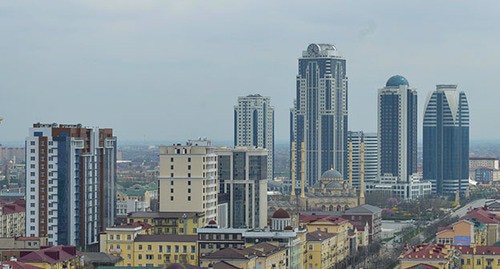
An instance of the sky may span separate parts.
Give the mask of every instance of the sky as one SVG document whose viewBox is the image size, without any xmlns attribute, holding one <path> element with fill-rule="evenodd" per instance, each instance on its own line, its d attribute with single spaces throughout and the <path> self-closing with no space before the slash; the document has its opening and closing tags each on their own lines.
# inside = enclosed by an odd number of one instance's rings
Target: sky
<svg viewBox="0 0 500 269">
<path fill-rule="evenodd" d="M 235 1 L 147 0 L 25 1 L 0 1 L 0 117 L 4 118 L 0 128 L 0 143 L 24 140 L 32 123 L 81 123 L 86 126 L 112 127 L 119 141 L 175 141 L 182 143 L 188 139 L 202 137 L 231 142 L 233 135 L 233 109 L 239 95 L 258 94 L 270 97 L 275 110 L 275 126 L 276 142 L 287 142 L 289 135 L 289 113 L 296 90 L 297 60 L 310 43 L 333 43 L 347 62 L 350 130 L 376 131 L 377 93 L 391 75 L 402 74 L 418 92 L 420 130 L 425 100 L 436 84 L 455 84 L 467 94 L 470 110 L 471 140 L 500 138 L 500 124 L 495 123 L 499 113 L 500 87 L 500 2 L 495 0 L 485 1 L 398 1 L 394 0 L 324 1 Z"/>
</svg>

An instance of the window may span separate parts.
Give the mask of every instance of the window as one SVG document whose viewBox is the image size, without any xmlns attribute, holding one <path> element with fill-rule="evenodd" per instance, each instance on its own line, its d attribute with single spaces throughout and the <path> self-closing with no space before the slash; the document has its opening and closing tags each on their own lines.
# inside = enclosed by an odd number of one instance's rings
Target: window
<svg viewBox="0 0 500 269">
<path fill-rule="evenodd" d="M 186 197 L 188 198 L 188 201 L 191 201 L 191 196 Z"/>
<path fill-rule="evenodd" d="M 183 248 L 183 253 L 187 253 L 187 246 L 184 245 Z"/>
<path fill-rule="evenodd" d="M 170 190 L 170 193 L 174 193 L 174 189 L 172 187 Z"/>
<path fill-rule="evenodd" d="M 174 185 L 174 181 L 171 181 L 171 185 Z M 173 174 L 172 175 L 173 177 Z"/>
<path fill-rule="evenodd" d="M 174 173 L 171 173 L 171 177 L 174 177 Z"/>
<path fill-rule="evenodd" d="M 127 235 L 127 240 L 131 240 L 131 235 Z"/>
<path fill-rule="evenodd" d="M 195 253 L 196 251 L 195 246 L 191 246 L 191 253 Z"/>
<path fill-rule="evenodd" d="M 139 244 L 138 249 L 141 250 L 143 249 L 141 244 L 140 246 Z"/>
<path fill-rule="evenodd" d="M 188 193 L 191 193 L 191 189 L 189 187 L 188 189 Z"/>
<path fill-rule="evenodd" d="M 139 257 L 137 258 L 141 260 L 142 258 L 142 254 L 140 254 L 137 256 Z"/>
<path fill-rule="evenodd" d="M 165 252 L 170 253 L 171 251 L 171 246 L 167 246 L 167 251 Z"/>
<path fill-rule="evenodd" d="M 177 245 L 175 245 L 174 249 L 175 247 L 175 253 L 178 253 L 179 251 L 179 246 Z"/>
<path fill-rule="evenodd" d="M 114 236 L 112 235 L 111 234 L 109 239 L 111 240 L 114 240 Z"/>
<path fill-rule="evenodd" d="M 476 260 L 476 265 L 481 265 L 481 260 L 479 259 Z"/>
<path fill-rule="evenodd" d="M 153 260 L 154 258 L 154 256 L 150 254 L 147 254 L 146 256 L 146 260 Z"/>
<path fill-rule="evenodd" d="M 169 160 L 172 162 L 174 162 L 174 158 L 173 157 Z"/>
<path fill-rule="evenodd" d="M 191 185 L 191 181 L 188 181 L 188 185 L 190 186 Z"/>
<path fill-rule="evenodd" d="M 159 250 L 157 250 L 161 253 L 163 250 L 163 246 L 161 245 L 158 246 Z"/>
<path fill-rule="evenodd" d="M 170 168 L 171 169 L 173 170 L 174 169 L 174 165 L 171 165 Z"/>
<path fill-rule="evenodd" d="M 30 152 L 31 153 L 35 153 L 35 149 L 31 149 Z"/>
<path fill-rule="evenodd" d="M 35 145 L 35 141 L 30 141 L 30 145 Z"/>
<path fill-rule="evenodd" d="M 116 238 L 118 240 L 120 240 L 121 239 L 120 235 L 117 235 Z"/>
<path fill-rule="evenodd" d="M 188 178 L 192 177 L 191 176 L 191 173 L 188 173 Z"/>
<path fill-rule="evenodd" d="M 188 162 L 191 162 L 191 158 L 189 156 L 188 158 Z"/>
<path fill-rule="evenodd" d="M 172 195 L 170 198 L 171 201 L 174 201 L 174 197 Z"/>
<path fill-rule="evenodd" d="M 152 245 L 148 245 L 147 248 L 148 251 L 151 251 L 152 249 Z"/>
<path fill-rule="evenodd" d="M 191 165 L 188 165 L 188 170 L 191 170 Z"/>
</svg>

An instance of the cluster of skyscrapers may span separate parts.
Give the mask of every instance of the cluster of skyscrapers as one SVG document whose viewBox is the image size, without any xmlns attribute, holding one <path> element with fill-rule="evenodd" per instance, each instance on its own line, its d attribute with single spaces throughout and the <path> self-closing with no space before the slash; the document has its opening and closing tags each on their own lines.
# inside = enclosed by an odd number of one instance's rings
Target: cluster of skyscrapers
<svg viewBox="0 0 500 269">
<path fill-rule="evenodd" d="M 358 186 L 361 173 L 367 182 L 368 191 L 384 190 L 404 199 L 412 199 L 432 192 L 441 195 L 453 194 L 457 191 L 465 192 L 468 184 L 468 154 L 469 128 L 468 105 L 464 92 L 458 92 L 455 85 L 438 85 L 436 90 L 430 94 L 425 107 L 423 145 L 423 174 L 417 170 L 417 151 L 418 113 L 417 92 L 404 77 L 397 75 L 390 77 L 384 88 L 378 89 L 377 133 L 367 133 L 360 131 L 348 132 L 348 85 L 346 59 L 339 55 L 336 47 L 331 44 L 310 44 L 298 60 L 298 73 L 296 79 L 296 96 L 290 114 L 290 135 L 291 175 L 296 183 L 296 192 L 300 193 L 298 182 L 304 181 L 306 186 L 312 186 L 319 178 L 322 173 L 332 168 L 340 172 L 346 180 L 351 180 L 354 186 Z M 254 146 L 270 149 L 269 167 L 272 167 L 273 138 L 274 132 L 272 123 L 273 113 L 269 98 L 258 95 L 250 95 L 246 97 L 240 97 L 235 108 L 234 139 L 237 146 Z M 271 168 L 267 174 L 272 175 Z"/>
</svg>

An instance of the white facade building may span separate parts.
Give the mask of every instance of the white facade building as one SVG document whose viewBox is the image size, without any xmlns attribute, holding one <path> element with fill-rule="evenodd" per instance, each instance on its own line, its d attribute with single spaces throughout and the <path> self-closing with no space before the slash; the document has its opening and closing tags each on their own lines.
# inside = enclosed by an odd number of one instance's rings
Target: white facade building
<svg viewBox="0 0 500 269">
<path fill-rule="evenodd" d="M 217 172 L 217 156 L 214 148 L 209 140 L 199 140 L 187 141 L 186 145 L 177 144 L 170 146 L 160 146 L 160 153 L 159 197 L 159 206 L 160 212 L 191 212 L 200 213 L 204 215 L 202 222 L 207 223 L 211 220 L 217 221 L 218 187 Z"/>
<path fill-rule="evenodd" d="M 246 146 L 252 146 L 256 148 L 262 148 L 267 149 L 268 153 L 267 166 L 267 174 L 269 179 L 273 179 L 274 171 L 274 109 L 270 103 L 270 97 L 264 97 L 258 94 L 243 96 L 238 97 L 238 104 L 234 108 L 234 143 L 235 147 Z"/>
</svg>

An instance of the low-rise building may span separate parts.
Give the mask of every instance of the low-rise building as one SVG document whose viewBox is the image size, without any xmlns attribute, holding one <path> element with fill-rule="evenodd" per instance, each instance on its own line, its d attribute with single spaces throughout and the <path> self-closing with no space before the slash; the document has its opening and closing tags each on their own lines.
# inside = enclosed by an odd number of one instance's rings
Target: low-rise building
<svg viewBox="0 0 500 269">
<path fill-rule="evenodd" d="M 465 246 L 457 246 L 454 251 L 455 255 L 460 261 L 455 262 L 463 269 L 483 268 L 490 269 L 500 269 L 500 246 L 475 246 L 471 247 Z"/>
<path fill-rule="evenodd" d="M 200 266 L 204 268 L 231 268 L 248 269 L 252 269 L 256 268 L 257 260 L 257 256 L 248 252 L 244 249 L 229 248 L 225 248 L 206 255 L 200 259 Z M 227 267 L 223 267 L 226 263 Z"/>
<path fill-rule="evenodd" d="M 200 264 L 209 268 L 252 268 L 261 269 L 270 268 L 287 269 L 287 248 L 279 246 L 277 243 L 262 242 L 252 246 L 247 247 L 243 249 L 239 248 L 226 248 L 207 255 L 200 259 Z"/>
<path fill-rule="evenodd" d="M 403 199 L 408 200 L 417 199 L 431 194 L 432 190 L 432 184 L 430 181 L 426 181 L 422 180 L 417 174 L 411 176 L 410 182 L 402 181 L 399 180 L 399 177 L 391 176 L 381 176 L 375 181 L 366 182 L 366 193 L 388 193 L 391 197 L 395 197 L 399 199 Z"/>
<path fill-rule="evenodd" d="M 25 236 L 25 213 L 26 207 L 25 200 L 18 200 L 17 202 L 4 204 L 0 206 L 0 237 L 6 237 Z"/>
<path fill-rule="evenodd" d="M 314 268 L 331 268 L 337 264 L 336 258 L 334 254 L 336 246 L 336 235 L 322 231 L 315 231 L 307 233 L 306 238 L 307 242 L 303 268 L 313 269 Z"/>
<path fill-rule="evenodd" d="M 471 221 L 475 223 L 483 223 L 486 227 L 486 243 L 483 245 L 493 245 L 500 240 L 500 216 L 493 214 L 482 208 L 477 208 L 470 211 L 460 219 L 465 219 Z"/>
<path fill-rule="evenodd" d="M 134 222 L 140 222 L 148 224 L 152 226 L 152 234 L 174 234 L 197 235 L 197 229 L 204 226 L 203 219 L 203 212 L 196 213 L 190 212 L 133 212 L 128 214 L 127 218 L 129 223 Z"/>
<path fill-rule="evenodd" d="M 26 237 L 6 237 L 4 238 L 0 238 L 0 260 L 7 260 L 10 258 L 19 258 L 21 252 L 25 252 L 30 251 L 39 250 L 42 246 L 46 246 L 48 243 L 48 238 Z"/>
<path fill-rule="evenodd" d="M 444 244 L 468 246 L 472 244 L 477 245 L 486 245 L 486 226 L 482 223 L 470 221 L 463 219 L 456 222 L 449 226 L 445 227 L 439 227 L 436 236 L 436 242 L 439 244 Z"/>
<path fill-rule="evenodd" d="M 335 234 L 336 239 L 336 243 L 332 253 L 335 258 L 335 264 L 345 260 L 348 256 L 350 252 L 350 245 L 349 231 L 353 231 L 353 225 L 347 220 L 341 217 L 332 215 L 328 216 L 322 215 L 300 215 L 299 217 L 301 225 L 305 225 L 309 233 L 316 231 L 327 232 L 325 233 Z"/>
<path fill-rule="evenodd" d="M 352 221 L 359 221 L 368 223 L 369 229 L 369 242 L 370 244 L 377 241 L 381 240 L 382 236 L 382 209 L 368 204 L 365 204 L 360 206 L 346 210 L 342 215 L 343 218 Z"/>
<path fill-rule="evenodd" d="M 287 249 L 287 259 L 286 264 L 289 269 L 298 269 L 303 268 L 303 254 L 305 250 L 305 237 L 307 230 L 302 227 L 292 227 L 290 214 L 283 209 L 279 209 L 272 215 L 272 226 L 264 229 L 225 228 L 219 228 L 215 222 L 212 222 L 207 226 L 198 230 L 198 242 L 201 260 L 209 254 L 228 247 L 237 248 L 244 246 L 249 247 L 264 242 L 275 244 Z"/>
<path fill-rule="evenodd" d="M 100 251 L 109 254 L 120 256 L 123 260 L 117 263 L 121 266 L 142 266 L 146 267 L 167 265 L 171 263 L 182 263 L 194 265 L 198 264 L 197 235 L 187 235 L 165 234 L 161 235 L 155 234 L 146 234 L 150 226 L 146 224 L 137 225 L 137 223 L 131 224 L 107 228 L 105 233 L 101 234 L 100 247 Z"/>
<path fill-rule="evenodd" d="M 453 264 L 453 252 L 450 247 L 445 245 L 439 244 L 423 244 L 410 248 L 406 247 L 403 253 L 400 257 L 400 269 L 416 268 L 420 268 L 418 266 L 432 266 L 438 269 L 444 269 L 455 268 L 450 266 Z M 433 267 L 426 267 L 431 268 Z"/>
</svg>

